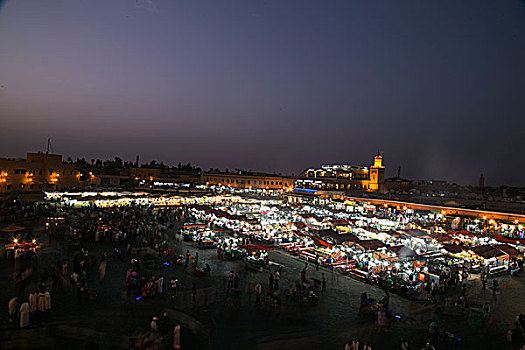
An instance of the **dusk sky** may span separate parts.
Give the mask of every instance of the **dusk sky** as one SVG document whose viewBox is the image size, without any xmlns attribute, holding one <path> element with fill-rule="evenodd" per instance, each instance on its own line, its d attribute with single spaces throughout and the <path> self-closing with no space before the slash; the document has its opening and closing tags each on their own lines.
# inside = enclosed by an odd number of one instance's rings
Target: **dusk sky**
<svg viewBox="0 0 525 350">
<path fill-rule="evenodd" d="M 192 162 L 206 170 L 212 167 L 291 173 L 328 163 L 370 165 L 377 150 L 383 150 L 388 176 L 395 176 L 398 166 L 402 166 L 402 176 L 411 179 L 443 179 L 463 184 L 476 184 L 482 172 L 488 185 L 525 185 L 525 2 L 508 0 L 363 1 L 341 0 L 298 1 L 276 0 L 254 1 L 198 0 L 3 0 L 0 12 L 0 157 L 23 157 L 27 151 L 43 150 L 49 136 L 55 152 L 66 156 L 104 159 L 116 156 L 132 161 L 138 154 L 143 162 L 155 159 L 171 164 Z"/>
</svg>

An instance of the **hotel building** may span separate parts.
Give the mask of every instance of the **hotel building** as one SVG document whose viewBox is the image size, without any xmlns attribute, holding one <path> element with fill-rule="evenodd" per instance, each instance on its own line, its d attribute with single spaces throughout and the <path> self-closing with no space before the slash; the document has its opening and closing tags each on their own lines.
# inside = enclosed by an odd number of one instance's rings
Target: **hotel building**
<svg viewBox="0 0 525 350">
<path fill-rule="evenodd" d="M 80 173 L 76 170 L 74 164 L 66 164 L 62 163 L 62 155 L 43 153 L 38 153 L 27 153 L 26 159 L 0 158 L 0 193 L 14 191 L 35 191 L 56 190 L 61 188 L 76 187 L 80 185 Z"/>
<path fill-rule="evenodd" d="M 385 174 L 385 168 L 382 163 L 382 155 L 379 155 L 374 158 L 374 164 L 370 167 L 346 165 L 324 165 L 319 168 L 310 168 L 302 172 L 296 181 L 296 188 L 302 189 L 321 190 L 336 190 L 341 191 L 350 190 L 373 191 L 384 192 Z"/>
<path fill-rule="evenodd" d="M 204 183 L 207 185 L 214 185 L 231 187 L 235 188 L 254 189 L 281 190 L 291 190 L 294 185 L 294 179 L 292 178 L 281 176 L 281 175 L 242 171 L 238 173 L 229 173 L 214 171 L 204 173 Z"/>
</svg>

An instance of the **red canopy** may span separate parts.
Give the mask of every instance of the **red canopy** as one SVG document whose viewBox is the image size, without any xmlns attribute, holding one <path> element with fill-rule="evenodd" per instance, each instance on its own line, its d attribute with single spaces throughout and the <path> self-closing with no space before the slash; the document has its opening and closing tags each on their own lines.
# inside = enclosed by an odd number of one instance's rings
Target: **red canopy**
<svg viewBox="0 0 525 350">
<path fill-rule="evenodd" d="M 497 235 L 492 237 L 493 238 L 497 241 L 499 242 L 506 243 L 515 244 L 518 242 L 523 245 L 525 244 L 525 239 L 516 238 L 512 238 L 500 235 Z"/>
<path fill-rule="evenodd" d="M 257 244 L 245 244 L 247 245 L 242 245 L 238 247 L 241 249 L 247 250 L 249 253 L 256 251 L 262 251 L 278 249 L 276 247 L 267 245 Z"/>
<path fill-rule="evenodd" d="M 332 245 L 322 239 L 315 236 L 311 236 L 312 240 L 313 240 L 315 245 L 319 247 L 331 247 Z"/>
</svg>

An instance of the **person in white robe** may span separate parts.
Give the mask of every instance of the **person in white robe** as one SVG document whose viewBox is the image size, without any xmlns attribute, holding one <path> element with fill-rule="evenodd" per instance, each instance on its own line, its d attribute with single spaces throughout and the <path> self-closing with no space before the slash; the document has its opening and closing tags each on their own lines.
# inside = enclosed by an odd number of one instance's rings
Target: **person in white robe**
<svg viewBox="0 0 525 350">
<path fill-rule="evenodd" d="M 51 309 L 51 297 L 49 291 L 47 291 L 43 294 L 45 294 L 44 299 L 44 305 L 45 311 L 50 311 Z"/>
<path fill-rule="evenodd" d="M 164 278 L 162 275 L 157 281 L 157 290 L 159 294 L 162 294 L 163 292 L 163 286 Z"/>
<path fill-rule="evenodd" d="M 18 310 L 18 298 L 16 297 L 14 297 L 9 300 L 8 305 L 9 321 L 12 322 L 16 319 L 16 315 Z"/>
<path fill-rule="evenodd" d="M 28 326 L 29 324 L 29 305 L 26 301 L 26 303 L 23 303 L 20 308 L 20 328 L 23 328 Z"/>
<path fill-rule="evenodd" d="M 100 263 L 99 268 L 99 277 L 100 281 L 103 281 L 105 277 L 106 271 L 106 260 L 104 260 Z"/>
<path fill-rule="evenodd" d="M 31 292 L 29 295 L 29 302 L 30 312 L 33 313 L 37 311 L 37 293 L 35 292 Z"/>
<path fill-rule="evenodd" d="M 177 321 L 175 326 L 174 329 L 174 336 L 173 345 L 173 349 L 179 349 L 181 348 L 180 341 L 180 322 Z"/>
<path fill-rule="evenodd" d="M 39 292 L 37 302 L 37 310 L 41 312 L 44 312 L 45 310 L 45 293 L 43 292 Z"/>
</svg>

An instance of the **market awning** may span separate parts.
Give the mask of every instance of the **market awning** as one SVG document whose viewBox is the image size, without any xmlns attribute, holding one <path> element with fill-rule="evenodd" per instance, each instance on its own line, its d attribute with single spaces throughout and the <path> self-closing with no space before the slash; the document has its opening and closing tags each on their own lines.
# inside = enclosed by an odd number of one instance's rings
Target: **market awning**
<svg viewBox="0 0 525 350">
<path fill-rule="evenodd" d="M 334 240 L 336 244 L 340 244 L 344 242 L 352 241 L 354 242 L 358 240 L 354 235 L 350 234 L 340 234 L 336 231 L 327 229 L 328 230 L 318 230 L 314 231 L 318 236 L 323 237 L 330 238 Z"/>
<path fill-rule="evenodd" d="M 309 237 L 313 240 L 315 245 L 319 247 L 331 247 L 332 245 L 324 240 L 320 238 L 315 236 L 314 236 Z"/>
<path fill-rule="evenodd" d="M 247 245 L 242 245 L 238 247 L 241 249 L 242 249 L 246 250 L 251 253 L 251 252 L 258 251 L 264 251 L 277 249 L 277 247 L 268 245 L 256 244 L 245 244 Z"/>
<path fill-rule="evenodd" d="M 387 249 L 397 254 L 398 257 L 405 258 L 418 255 L 413 251 L 413 250 L 403 245 L 400 245 L 396 246 L 389 246 Z"/>
<path fill-rule="evenodd" d="M 508 237 L 500 235 L 491 236 L 491 238 L 493 238 L 497 241 L 503 243 L 515 244 L 519 243 L 520 244 L 525 245 L 525 239 L 513 238 Z"/>
<path fill-rule="evenodd" d="M 471 249 L 474 253 L 481 257 L 485 259 L 496 258 L 508 258 L 509 254 L 499 249 L 495 246 L 489 245 L 481 245 L 475 247 Z"/>
<path fill-rule="evenodd" d="M 366 251 L 371 250 L 378 250 L 376 249 L 386 246 L 380 241 L 375 239 L 371 239 L 369 240 L 360 240 L 357 242 L 355 244 L 360 247 L 364 250 Z"/>
<path fill-rule="evenodd" d="M 5 232 L 14 232 L 21 231 L 25 230 L 25 227 L 13 225 L 12 225 L 5 227 L 1 229 L 0 230 L 0 231 Z"/>
<path fill-rule="evenodd" d="M 455 254 L 461 253 L 464 250 L 462 246 L 454 244 L 443 244 L 443 249 L 450 253 Z"/>
<path fill-rule="evenodd" d="M 518 250 L 511 246 L 507 244 L 497 244 L 499 245 L 495 245 L 495 247 L 503 251 L 508 254 L 512 257 L 515 257 L 519 255 L 520 254 Z"/>
<path fill-rule="evenodd" d="M 207 224 L 186 224 L 182 227 L 185 229 L 190 228 L 204 228 L 208 226 Z"/>
</svg>

